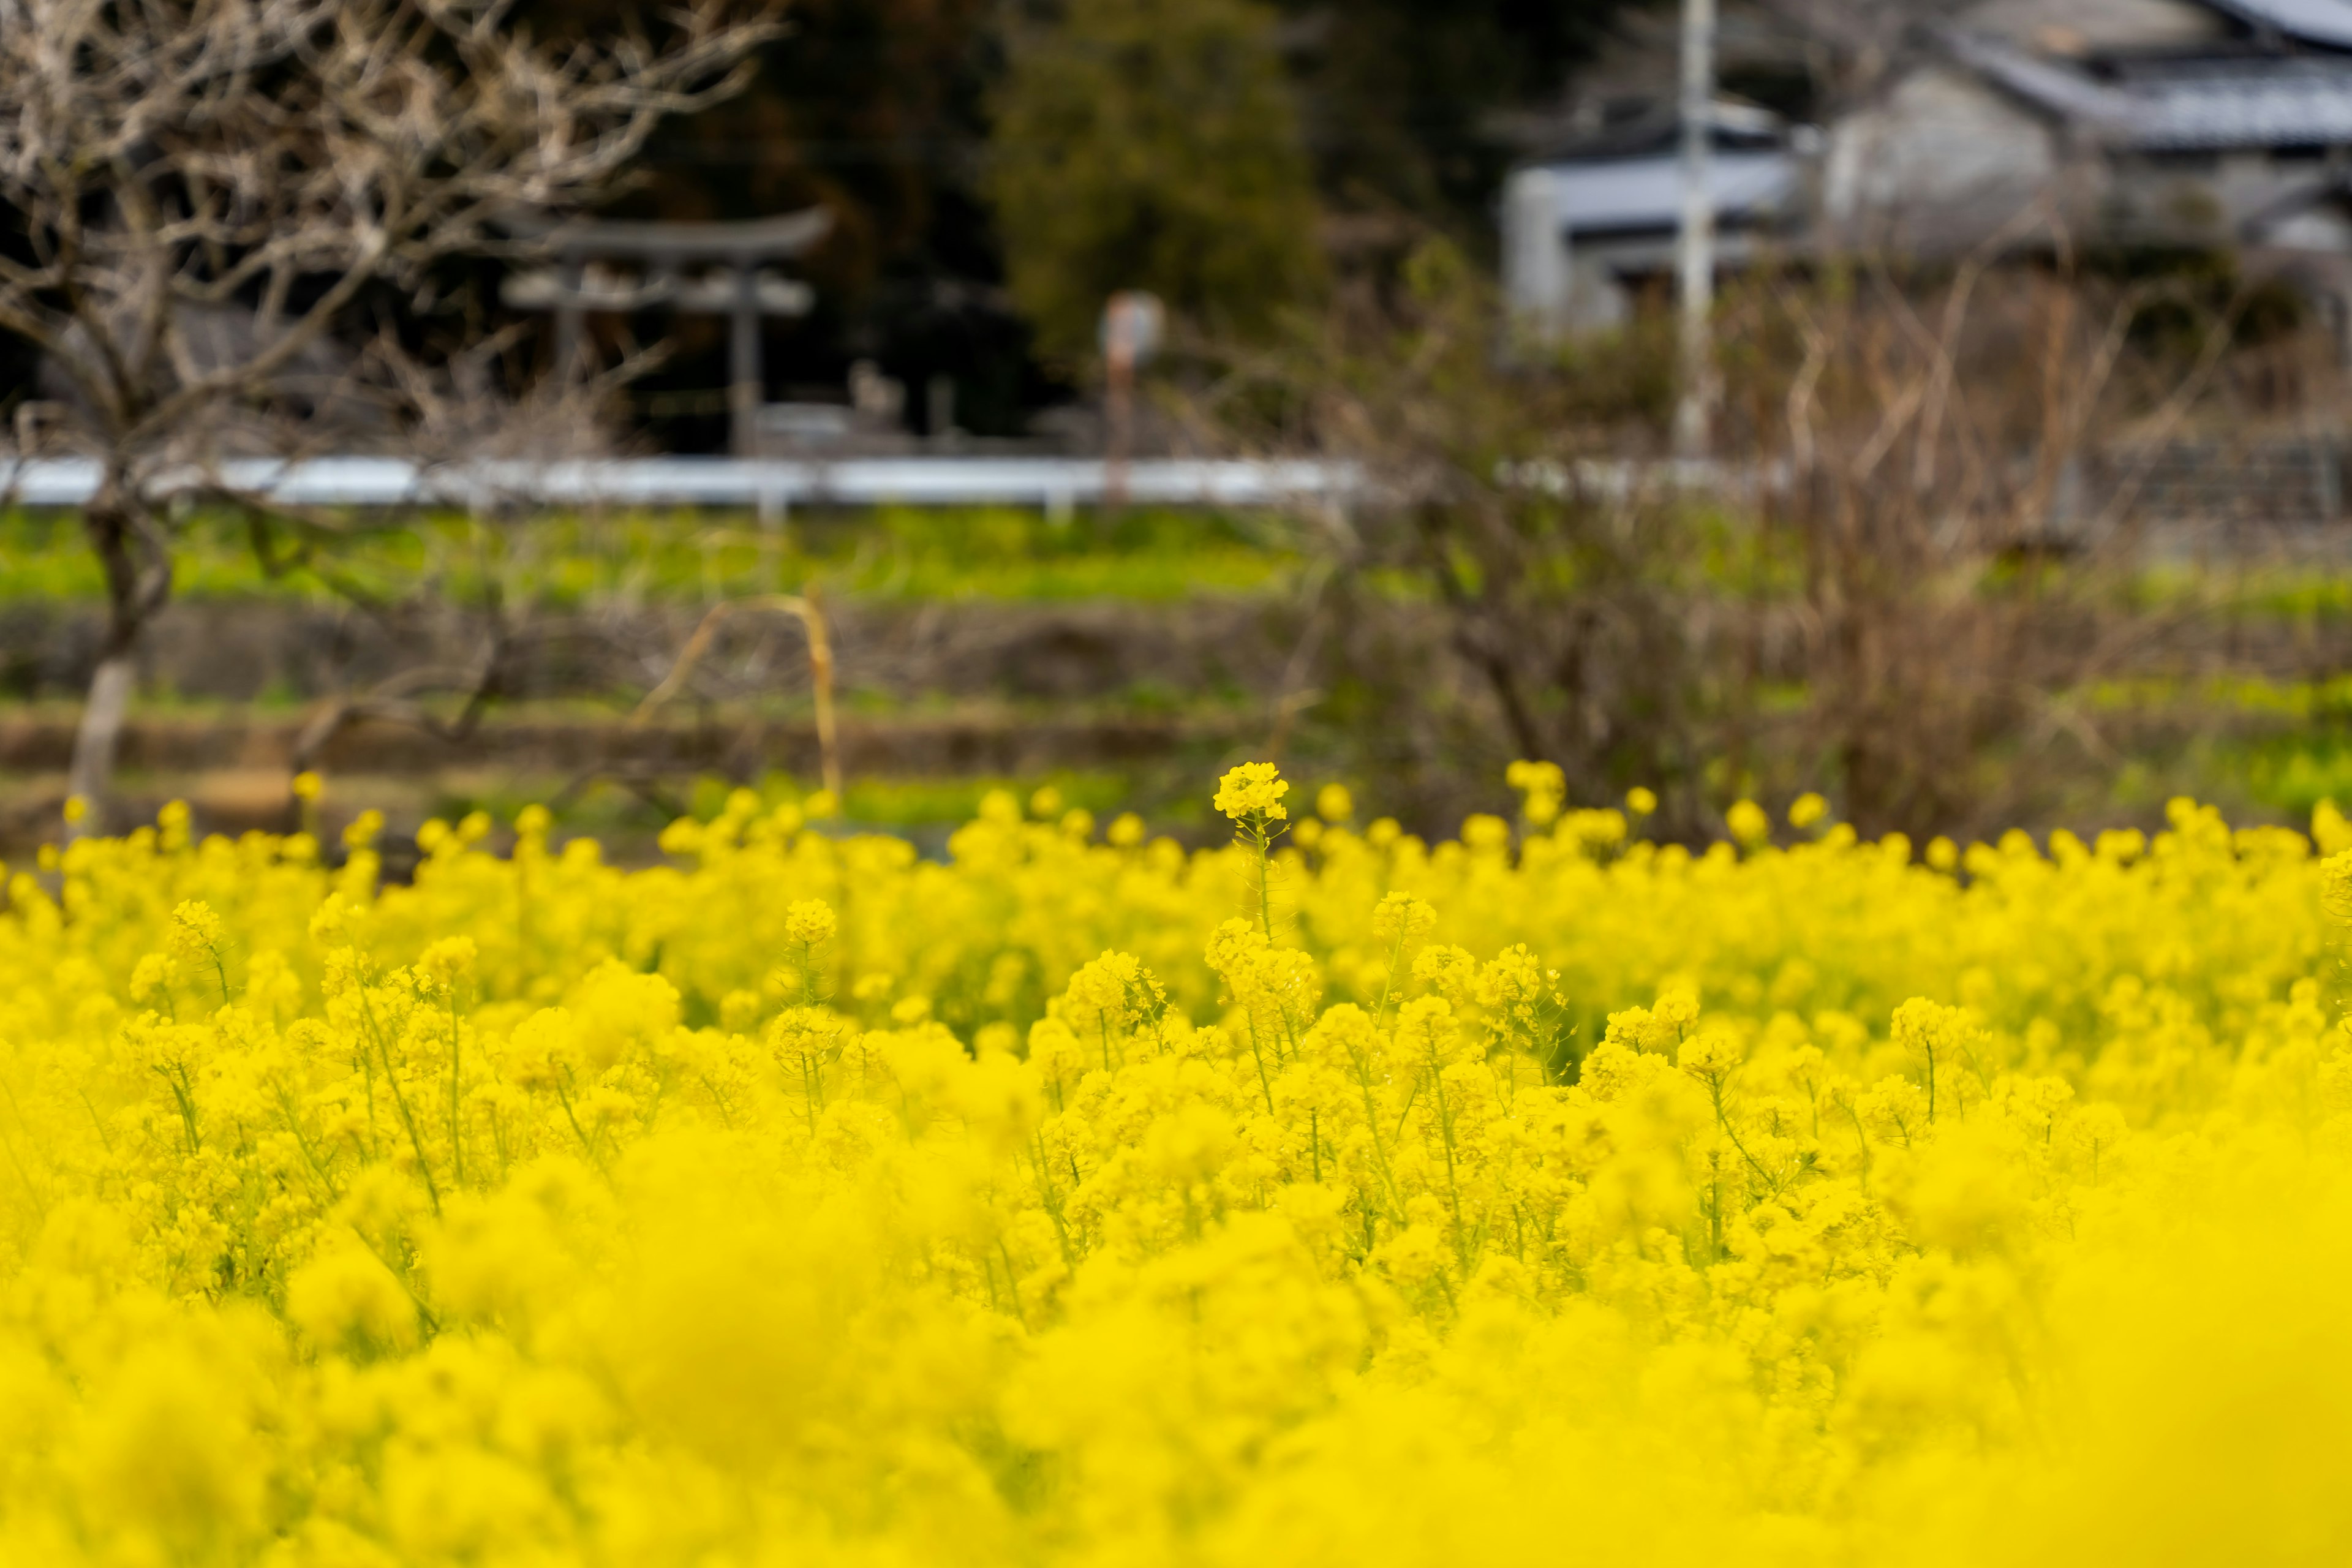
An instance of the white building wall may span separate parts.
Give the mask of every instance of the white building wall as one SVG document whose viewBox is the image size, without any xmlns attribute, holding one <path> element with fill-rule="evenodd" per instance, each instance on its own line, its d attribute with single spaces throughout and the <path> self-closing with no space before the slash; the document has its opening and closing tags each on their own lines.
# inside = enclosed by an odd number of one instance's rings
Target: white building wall
<svg viewBox="0 0 2352 1568">
<path fill-rule="evenodd" d="M 1822 214 L 1832 229 L 1850 242 L 1935 247 L 1996 228 L 2009 215 L 2053 188 L 2062 166 L 2056 133 L 2041 117 L 1958 68 L 1934 67 L 1917 71 L 1895 86 L 1881 102 L 1847 116 L 1830 129 L 1822 177 Z"/>
<path fill-rule="evenodd" d="M 1505 299 L 1516 328 L 1538 342 L 1553 342 L 1567 330 L 1572 267 L 1552 175 L 1541 167 L 1517 169 L 1507 178 L 1502 198 L 1502 265 Z"/>
</svg>

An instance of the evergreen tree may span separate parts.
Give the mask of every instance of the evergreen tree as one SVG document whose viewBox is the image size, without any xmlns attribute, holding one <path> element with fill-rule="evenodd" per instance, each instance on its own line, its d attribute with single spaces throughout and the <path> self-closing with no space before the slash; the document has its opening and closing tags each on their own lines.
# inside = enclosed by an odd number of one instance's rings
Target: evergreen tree
<svg viewBox="0 0 2352 1568">
<path fill-rule="evenodd" d="M 1245 336 L 1266 329 L 1283 305 L 1312 296 L 1323 280 L 1317 203 L 1271 12 L 1250 0 L 1071 0 L 1057 25 L 1018 37 L 998 102 L 988 181 L 1012 289 L 1048 354 L 1073 361 L 1092 353 L 1097 317 L 1106 296 L 1126 287 L 1152 289 L 1178 314 L 1213 331 Z"/>
</svg>

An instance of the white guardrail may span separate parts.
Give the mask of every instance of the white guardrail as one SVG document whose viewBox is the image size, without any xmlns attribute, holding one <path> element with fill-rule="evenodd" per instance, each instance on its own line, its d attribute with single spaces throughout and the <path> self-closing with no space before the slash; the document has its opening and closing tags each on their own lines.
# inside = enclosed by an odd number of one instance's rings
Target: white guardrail
<svg viewBox="0 0 2352 1568">
<path fill-rule="evenodd" d="M 213 468 L 163 475 L 150 488 L 158 496 L 225 489 L 294 506 L 377 508 L 446 506 L 471 509 L 516 504 L 743 506 L 768 512 L 798 505 L 1034 505 L 1053 511 L 1112 499 L 1154 505 L 1255 507 L 1342 497 L 1360 488 L 1360 474 L 1354 465 L 1307 460 L 1149 459 L 1113 465 L 1100 459 L 1002 458 L 897 458 L 818 461 L 678 457 L 545 463 L 499 461 L 427 466 L 388 457 L 328 457 L 295 460 L 231 458 Z M 63 458 L 0 463 L 0 504 L 75 507 L 92 499 L 100 475 L 94 460 Z"/>
</svg>

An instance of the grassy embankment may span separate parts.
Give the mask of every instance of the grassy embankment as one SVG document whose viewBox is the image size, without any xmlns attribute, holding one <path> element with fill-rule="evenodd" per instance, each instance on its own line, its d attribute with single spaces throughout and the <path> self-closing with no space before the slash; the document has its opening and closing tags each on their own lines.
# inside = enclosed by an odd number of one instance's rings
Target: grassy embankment
<svg viewBox="0 0 2352 1568">
<path fill-rule="evenodd" d="M 498 599 L 511 617 L 672 617 L 682 634 L 704 606 L 817 585 L 835 613 L 861 606 L 887 616 L 924 605 L 992 608 L 1017 621 L 1024 605 L 1043 616 L 1104 603 L 1149 606 L 1163 616 L 1199 598 L 1277 601 L 1293 591 L 1305 563 L 1279 527 L 1249 519 L 1142 510 L 1061 522 L 1008 509 L 927 511 L 888 508 L 873 513 L 802 515 L 772 531 L 743 516 L 684 512 L 547 516 L 519 526 L 450 515 L 359 536 L 278 574 L 264 572 L 240 521 L 212 515 L 190 521 L 174 585 L 177 603 L 193 609 L 249 606 L 262 616 L 320 613 L 360 621 L 426 605 L 457 612 Z M 655 832 L 675 808 L 714 811 L 726 788 L 717 778 L 617 781 L 493 746 L 494 759 L 452 753 L 449 766 L 331 780 L 331 798 L 420 818 L 486 809 L 502 816 L 528 800 L 559 797 L 566 826 L 626 840 Z M 852 666 L 840 670 L 843 716 L 869 729 L 990 732 L 1054 721 L 1068 726 L 1136 720 L 1213 731 L 1255 705 L 1231 687 L 1190 689 L 1150 676 L 1083 700 L 884 690 Z M 1154 794 L 1156 768 L 1074 765 L 851 777 L 842 806 L 850 822 L 918 831 L 968 819 L 989 789 L 1055 790 L 1074 806 Z M 94 614 L 103 583 L 69 513 L 0 515 L 0 613 Z M 236 695 L 190 690 L 160 667 L 139 695 L 133 719 L 181 739 L 190 731 L 258 732 L 271 750 L 319 707 L 315 697 L 274 681 Z M 142 768 L 136 749 L 121 782 L 131 799 L 210 796 L 225 821 L 269 812 L 284 781 L 233 759 Z M 608 689 L 499 703 L 486 726 L 494 736 L 524 731 L 607 731 L 628 723 L 644 685 L 615 681 Z M 0 725 L 42 731 L 37 752 L 55 752 L 76 708 L 71 687 L 35 671 L 42 650 L 23 647 L 0 664 Z M 814 706 L 804 677 L 692 715 L 694 722 L 808 728 Z M 62 786 L 48 768 L 0 778 L 0 816 L 25 817 Z M 789 799 L 815 784 L 780 773 L 758 781 L 763 795 Z M 1186 795 L 1171 784 L 1171 818 L 1196 816 Z"/>
<path fill-rule="evenodd" d="M 477 606 L 495 596 L 521 615 L 600 616 L 670 613 L 682 627 L 714 602 L 819 586 L 836 610 L 985 607 L 1045 616 L 1108 604 L 1163 616 L 1202 600 L 1293 603 L 1314 565 L 1293 535 L 1270 520 L 1139 510 L 1061 523 L 1012 510 L 801 515 L 772 531 L 743 516 L 682 512 L 548 516 L 517 526 L 452 515 L 362 536 L 281 575 L 263 573 L 240 523 L 225 516 L 193 520 L 175 586 L 184 605 L 352 614 L 352 605 Z M 2047 697 L 2118 741 L 2112 757 L 2067 797 L 2087 817 L 2149 811 L 2182 791 L 2221 801 L 2239 816 L 2305 818 L 2317 800 L 2352 801 L 2352 680 L 2333 675 L 2189 672 L 2158 668 Z M 725 789 L 715 778 L 620 781 L 572 767 L 519 764 L 509 751 L 490 761 L 453 754 L 447 767 L 338 779 L 334 795 L 423 818 L 557 796 L 565 825 L 622 839 L 653 831 L 673 809 L 714 810 Z M 1225 686 L 1143 676 L 1100 693 L 1026 697 L 884 689 L 845 668 L 841 710 L 857 724 L 1007 730 L 1048 723 L 1150 721 L 1210 735 L 1263 728 L 1263 699 Z M 1184 791 L 1155 786 L 1202 760 L 1179 746 L 1164 764 L 1063 758 L 1051 766 L 868 773 L 850 778 L 844 814 L 859 824 L 919 830 L 966 817 L 987 789 L 1055 787 L 1074 805 L 1137 798 L 1182 820 Z M 2318 566 L 2250 565 L 2221 569 L 2150 568 L 2118 590 L 2117 605 L 2137 612 L 2183 612 L 2273 647 L 2331 643 L 2352 627 L 2352 573 Z M 101 582 L 69 514 L 0 515 L 0 611 L 95 609 Z M 274 685 L 230 699 L 182 690 L 160 669 L 137 706 L 151 724 L 297 728 L 315 700 Z M 615 682 L 609 690 L 501 703 L 490 725 L 597 730 L 625 724 L 643 687 Z M 151 770 L 124 778 L 133 797 L 212 793 L 246 808 L 283 787 L 266 769 Z M 1796 580 L 1727 540 L 1696 569 L 1729 595 L 1767 606 L 1795 598 Z M 698 715 L 697 721 L 808 726 L 806 683 L 780 679 L 771 689 Z M 33 687 L 0 668 L 0 722 L 58 728 L 71 722 L 70 689 Z M 21 816 L 58 784 L 44 773 L 22 772 L 0 784 L 0 815 Z M 1764 710 L 1793 714 L 1807 704 L 1801 683 L 1765 682 L 1748 694 Z M 786 799 L 815 784 L 780 774 L 758 781 L 763 795 Z M 1406 597 L 1418 584 L 1391 574 L 1376 591 Z"/>
</svg>

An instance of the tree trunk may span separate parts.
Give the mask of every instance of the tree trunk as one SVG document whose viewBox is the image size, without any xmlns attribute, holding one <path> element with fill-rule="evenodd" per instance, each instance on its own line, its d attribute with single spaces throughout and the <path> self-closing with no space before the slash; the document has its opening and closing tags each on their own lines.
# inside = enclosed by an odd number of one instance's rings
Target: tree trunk
<svg viewBox="0 0 2352 1568">
<path fill-rule="evenodd" d="M 146 626 L 167 601 L 172 584 L 171 557 L 162 540 L 119 479 L 109 478 L 84 513 L 84 528 L 101 563 L 108 586 L 108 625 L 77 734 L 68 773 L 68 795 L 82 800 L 86 814 L 68 829 L 72 837 L 100 830 L 111 789 L 116 754 L 132 685 L 137 644 Z"/>
<path fill-rule="evenodd" d="M 74 826 L 81 831 L 97 831 L 101 806 L 110 789 L 119 739 L 125 717 L 134 673 L 134 649 L 127 647 L 102 654 L 94 674 L 76 736 L 68 774 L 68 794 L 83 801 L 90 813 Z"/>
</svg>

